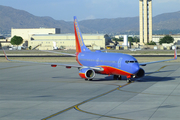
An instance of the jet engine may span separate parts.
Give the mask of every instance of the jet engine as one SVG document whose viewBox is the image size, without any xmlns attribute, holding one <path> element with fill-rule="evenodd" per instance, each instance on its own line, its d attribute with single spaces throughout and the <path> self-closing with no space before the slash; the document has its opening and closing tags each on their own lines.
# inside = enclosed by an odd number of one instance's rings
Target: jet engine
<svg viewBox="0 0 180 120">
<path fill-rule="evenodd" d="M 87 68 L 82 68 L 81 70 L 80 68 L 79 75 L 81 78 L 84 78 L 88 80 L 93 79 L 95 76 L 95 71 L 93 69 Z"/>
<path fill-rule="evenodd" d="M 144 76 L 145 74 L 145 72 L 141 67 L 136 75 L 136 78 L 139 78 Z"/>
</svg>

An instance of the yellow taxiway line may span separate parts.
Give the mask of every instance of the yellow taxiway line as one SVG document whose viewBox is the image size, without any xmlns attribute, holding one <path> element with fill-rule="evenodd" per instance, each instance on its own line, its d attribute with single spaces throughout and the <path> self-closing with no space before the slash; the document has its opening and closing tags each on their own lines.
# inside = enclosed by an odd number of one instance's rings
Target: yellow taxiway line
<svg viewBox="0 0 180 120">
<path fill-rule="evenodd" d="M 131 119 L 116 117 L 110 116 L 98 114 L 97 113 L 93 113 L 89 112 L 79 109 L 79 106 L 93 100 L 108 94 L 114 91 L 119 90 L 121 90 L 119 89 L 128 85 L 132 83 L 127 83 L 121 86 L 119 85 L 117 85 L 118 87 L 114 89 L 102 94 L 97 96 L 84 101 L 68 108 L 58 112 L 47 117 L 42 119 L 42 120 L 46 120 L 56 116 L 62 113 L 72 109 L 75 109 L 81 112 L 88 113 L 86 114 L 96 115 L 102 117 L 112 118 L 126 120 L 131 120 Z M 157 72 L 166 67 L 167 67 L 167 65 L 162 67 L 156 71 L 154 72 Z M 154 74 L 152 73 L 147 75 L 146 76 L 152 75 L 150 74 Z M 126 91 L 124 92 L 128 92 L 130 91 Z M 123 91 L 122 89 L 121 91 Z"/>
<path fill-rule="evenodd" d="M 132 83 L 127 83 L 121 86 L 118 85 L 118 87 L 114 89 L 102 94 L 97 96 L 84 101 L 75 105 L 63 110 L 51 115 L 47 117 L 42 119 L 42 120 L 46 120 L 56 116 L 62 113 L 72 109 L 75 109 L 82 112 L 94 115 L 97 115 L 103 117 L 115 118 L 118 119 L 129 120 L 131 119 L 121 118 L 115 117 L 103 115 L 98 114 L 94 113 L 87 112 L 79 109 L 78 106 L 79 106 L 93 100 L 105 95 L 106 95 L 112 92 L 121 88 L 130 84 Z"/>
</svg>

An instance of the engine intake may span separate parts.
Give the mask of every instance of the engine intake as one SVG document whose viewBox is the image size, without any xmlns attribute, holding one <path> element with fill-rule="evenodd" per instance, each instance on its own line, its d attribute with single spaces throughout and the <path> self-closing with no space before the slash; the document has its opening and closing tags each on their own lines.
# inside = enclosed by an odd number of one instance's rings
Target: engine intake
<svg viewBox="0 0 180 120">
<path fill-rule="evenodd" d="M 82 68 L 81 70 L 80 68 L 79 75 L 82 79 L 83 78 L 90 80 L 88 79 L 93 79 L 95 76 L 95 71 L 93 69 L 87 68 Z"/>
<path fill-rule="evenodd" d="M 145 74 L 145 72 L 141 67 L 136 75 L 136 78 L 139 78 L 144 76 Z"/>
</svg>

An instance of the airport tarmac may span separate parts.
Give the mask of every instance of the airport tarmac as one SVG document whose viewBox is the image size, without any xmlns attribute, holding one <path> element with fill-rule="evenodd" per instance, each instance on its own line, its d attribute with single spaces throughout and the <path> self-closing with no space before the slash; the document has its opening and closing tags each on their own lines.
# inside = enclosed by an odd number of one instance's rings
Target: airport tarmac
<svg viewBox="0 0 180 120">
<path fill-rule="evenodd" d="M 59 66 L 55 68 L 45 65 L 31 64 L 27 65 L 22 63 L 5 62 L 7 63 L 0 63 L 0 120 L 72 120 L 146 120 L 176 120 L 180 118 L 180 63 L 174 63 L 170 62 L 162 63 L 158 63 L 142 67 L 146 72 L 146 76 L 135 81 L 129 84 L 126 83 L 126 79 L 124 76 L 122 81 L 116 80 L 112 80 L 113 76 L 100 75 L 96 75 L 94 81 L 86 81 L 78 76 L 78 69 L 74 68 L 68 69 Z"/>
</svg>

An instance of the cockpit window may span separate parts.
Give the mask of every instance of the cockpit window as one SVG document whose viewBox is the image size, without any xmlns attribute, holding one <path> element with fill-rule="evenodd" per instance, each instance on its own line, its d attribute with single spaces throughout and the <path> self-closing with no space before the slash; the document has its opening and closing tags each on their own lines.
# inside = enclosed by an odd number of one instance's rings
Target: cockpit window
<svg viewBox="0 0 180 120">
<path fill-rule="evenodd" d="M 125 63 L 128 63 L 126 64 L 131 63 L 139 63 L 136 61 L 127 61 L 129 60 L 125 61 Z"/>
</svg>

